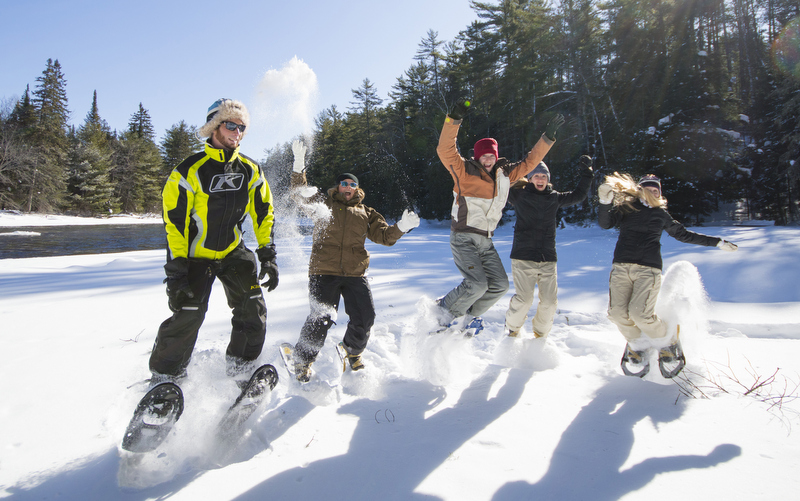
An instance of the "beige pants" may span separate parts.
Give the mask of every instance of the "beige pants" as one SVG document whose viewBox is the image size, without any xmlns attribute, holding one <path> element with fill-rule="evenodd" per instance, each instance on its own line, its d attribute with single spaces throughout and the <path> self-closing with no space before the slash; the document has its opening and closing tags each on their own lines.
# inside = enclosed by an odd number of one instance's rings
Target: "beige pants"
<svg viewBox="0 0 800 501">
<path fill-rule="evenodd" d="M 634 341 L 643 333 L 650 338 L 662 338 L 666 336 L 667 330 L 665 323 L 655 314 L 655 308 L 660 290 L 662 278 L 661 271 L 655 268 L 629 263 L 614 263 L 610 274 L 608 318 L 617 325 L 620 331 L 628 341 Z"/>
<path fill-rule="evenodd" d="M 539 300 L 535 316 L 532 321 L 533 332 L 540 337 L 546 337 L 552 328 L 554 315 L 557 308 L 557 267 L 556 262 L 540 262 L 512 259 L 512 273 L 515 289 L 515 293 L 511 299 L 506 316 L 506 327 L 511 331 L 520 331 L 527 318 L 527 314 L 533 303 L 535 285 L 539 286 Z"/>
</svg>

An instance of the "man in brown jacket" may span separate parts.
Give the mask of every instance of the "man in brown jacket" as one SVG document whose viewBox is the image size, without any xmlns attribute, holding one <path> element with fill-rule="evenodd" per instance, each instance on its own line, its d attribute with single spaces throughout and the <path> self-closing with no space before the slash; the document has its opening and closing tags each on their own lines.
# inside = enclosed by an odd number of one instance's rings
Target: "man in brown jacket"
<svg viewBox="0 0 800 501">
<path fill-rule="evenodd" d="M 349 319 L 343 342 L 351 369 L 355 371 L 365 368 L 360 356 L 366 347 L 375 316 L 373 300 L 366 274 L 369 264 L 369 254 L 365 248 L 366 237 L 378 244 L 392 246 L 407 232 L 419 225 L 419 217 L 408 209 L 396 224 L 390 226 L 380 213 L 362 203 L 366 196 L 354 174 L 344 173 L 337 177 L 335 186 L 327 190 L 327 194 L 318 193 L 304 202 L 323 202 L 330 211 L 329 220 L 315 222 L 309 269 L 309 295 L 311 312 L 301 330 L 300 337 L 294 348 L 295 376 L 303 383 L 310 379 L 310 367 L 324 344 L 329 329 L 334 322 L 340 299 L 344 300 L 345 311 Z M 304 158 L 306 147 L 298 140 L 292 145 L 294 156 L 292 186 L 296 199 L 306 185 Z"/>
</svg>

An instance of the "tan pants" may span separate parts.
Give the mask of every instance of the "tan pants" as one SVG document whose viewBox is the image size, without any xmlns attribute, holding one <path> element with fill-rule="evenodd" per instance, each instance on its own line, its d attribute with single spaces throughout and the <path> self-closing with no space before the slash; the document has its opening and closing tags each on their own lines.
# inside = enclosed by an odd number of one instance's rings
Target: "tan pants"
<svg viewBox="0 0 800 501">
<path fill-rule="evenodd" d="M 666 325 L 655 313 L 655 308 L 660 290 L 662 278 L 661 271 L 655 268 L 629 263 L 614 263 L 610 274 L 608 318 L 617 325 L 620 331 L 628 341 L 634 341 L 643 333 L 650 338 L 663 338 L 667 333 Z"/>
<path fill-rule="evenodd" d="M 512 259 L 512 273 L 515 289 L 515 293 L 511 299 L 506 316 L 506 327 L 511 331 L 520 331 L 527 318 L 527 314 L 533 303 L 535 287 L 538 283 L 539 291 L 538 295 L 539 300 L 535 316 L 532 321 L 533 332 L 540 337 L 546 337 L 552 328 L 553 320 L 557 307 L 557 267 L 556 262 L 540 262 Z"/>
</svg>

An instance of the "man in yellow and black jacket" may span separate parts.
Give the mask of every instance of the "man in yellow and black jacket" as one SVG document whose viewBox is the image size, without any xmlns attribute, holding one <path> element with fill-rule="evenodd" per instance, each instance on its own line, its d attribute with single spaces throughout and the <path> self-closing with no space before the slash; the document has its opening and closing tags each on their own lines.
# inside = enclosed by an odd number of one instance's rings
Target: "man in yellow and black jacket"
<svg viewBox="0 0 800 501">
<path fill-rule="evenodd" d="M 271 292 L 278 284 L 278 272 L 272 230 L 274 220 L 271 190 L 257 163 L 239 152 L 239 144 L 250 121 L 249 114 L 243 103 L 228 99 L 219 99 L 208 109 L 206 122 L 198 131 L 198 136 L 208 138 L 203 151 L 189 156 L 172 171 L 163 190 L 163 211 L 168 247 L 165 269 L 169 306 L 174 314 L 160 325 L 149 363 L 153 383 L 174 379 L 184 375 L 208 307 L 208 301 L 215 277 L 221 281 L 233 316 L 231 336 L 226 352 L 227 373 L 235 376 L 249 369 L 262 350 L 266 331 L 266 306 L 259 282 L 267 275 L 269 279 L 262 284 Z M 255 256 L 244 244 L 242 237 L 244 223 L 249 214 L 258 244 L 257 254 L 262 267 L 259 275 Z"/>
</svg>

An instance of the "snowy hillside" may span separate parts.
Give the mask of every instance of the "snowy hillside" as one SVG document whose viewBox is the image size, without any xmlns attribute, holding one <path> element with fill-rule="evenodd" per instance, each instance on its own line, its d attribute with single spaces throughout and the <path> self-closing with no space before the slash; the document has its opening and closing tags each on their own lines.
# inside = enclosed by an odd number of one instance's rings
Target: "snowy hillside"
<svg viewBox="0 0 800 501">
<path fill-rule="evenodd" d="M 185 384 L 186 410 L 164 446 L 134 466 L 121 459 L 118 446 L 135 405 L 146 389 L 147 362 L 158 325 L 169 315 L 162 280 L 163 250 L 81 256 L 0 260 L 0 496 L 16 499 L 124 500 L 377 499 L 516 500 L 711 499 L 792 499 L 800 489 L 800 427 L 800 294 L 800 228 L 720 227 L 694 229 L 740 244 L 736 253 L 682 244 L 664 235 L 665 281 L 659 309 L 673 324 L 679 316 L 688 363 L 685 377 L 671 383 L 653 375 L 644 380 L 622 376 L 618 365 L 625 341 L 606 317 L 608 277 L 616 233 L 593 227 L 558 230 L 559 310 L 549 339 L 532 340 L 529 320 L 521 340 L 504 337 L 503 320 L 513 289 L 484 316 L 487 329 L 476 338 L 428 334 L 434 323 L 430 303 L 461 281 L 450 255 L 448 223 L 424 223 L 393 247 L 367 246 L 372 255 L 370 274 L 377 316 L 362 372 L 343 374 L 334 347 L 344 333 L 344 308 L 315 366 L 316 378 L 303 388 L 288 379 L 278 357 L 278 344 L 295 341 L 308 310 L 306 273 L 310 239 L 295 233 L 278 238 L 280 286 L 268 296 L 268 340 L 260 361 L 277 366 L 282 380 L 236 443 L 216 444 L 213 427 L 237 393 L 236 385 L 224 376 L 224 354 L 231 318 L 218 282 Z M 500 227 L 495 243 L 510 275 L 511 225 Z M 0 246 L 30 235 L 0 236 Z M 27 222 L 2 223 L 1 234 Z"/>
</svg>

